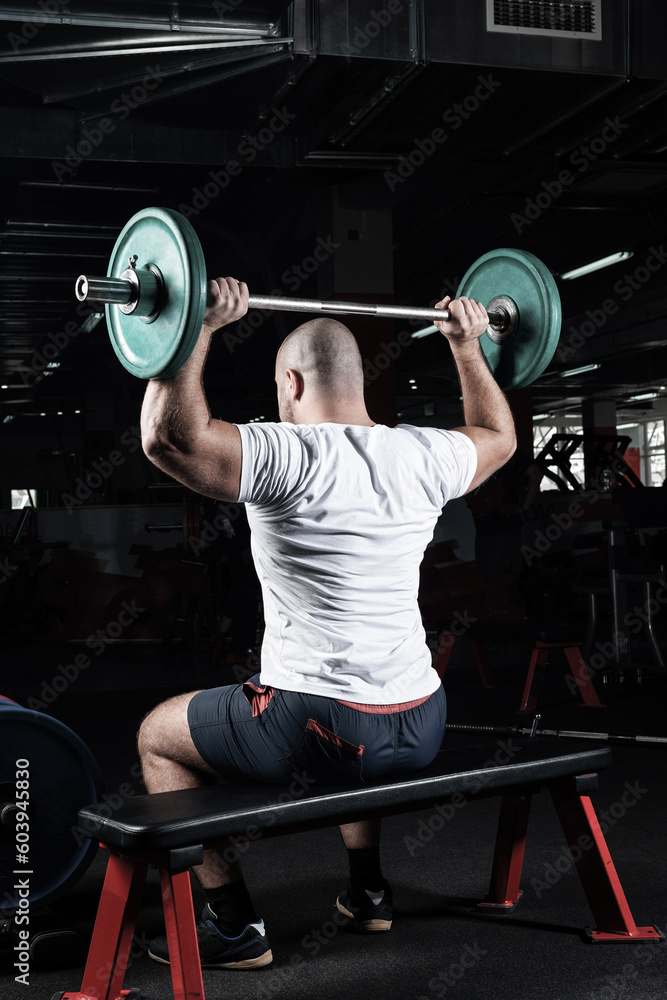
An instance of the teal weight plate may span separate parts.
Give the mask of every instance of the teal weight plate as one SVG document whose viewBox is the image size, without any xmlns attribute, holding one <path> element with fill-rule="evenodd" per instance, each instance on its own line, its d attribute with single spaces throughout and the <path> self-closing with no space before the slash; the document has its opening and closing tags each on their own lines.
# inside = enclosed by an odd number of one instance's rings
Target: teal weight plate
<svg viewBox="0 0 667 1000">
<path fill-rule="evenodd" d="M 105 307 L 109 334 L 114 351 L 126 369 L 139 378 L 171 377 L 181 368 L 194 349 L 201 329 L 206 302 L 206 274 L 204 256 L 198 237 L 188 220 L 178 212 L 160 208 L 147 208 L 139 212 L 130 219 L 120 234 L 111 255 L 107 276 L 118 277 L 127 269 L 129 257 L 137 256 L 136 269 L 154 265 L 162 275 L 165 292 L 157 318 L 149 321 L 134 315 L 125 315 L 115 303 Z"/>
<path fill-rule="evenodd" d="M 550 272 L 539 259 L 526 251 L 502 248 L 488 253 L 479 258 L 464 275 L 457 292 L 457 297 L 464 296 L 480 301 L 487 307 L 491 300 L 500 295 L 507 295 L 517 304 L 519 317 L 516 329 L 504 343 L 496 343 L 486 332 L 482 335 L 481 346 L 490 368 L 501 387 L 505 389 L 525 388 L 541 375 L 552 359 L 558 344 L 561 327 L 561 304 L 557 286 Z"/>
</svg>

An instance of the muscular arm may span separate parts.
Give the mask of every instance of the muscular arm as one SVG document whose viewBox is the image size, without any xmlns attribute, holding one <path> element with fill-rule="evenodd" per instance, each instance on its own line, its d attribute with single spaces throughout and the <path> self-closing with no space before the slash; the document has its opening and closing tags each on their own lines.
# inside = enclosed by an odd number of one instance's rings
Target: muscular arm
<svg viewBox="0 0 667 1000">
<path fill-rule="evenodd" d="M 488 325 L 486 310 L 481 304 L 464 298 L 451 302 L 446 297 L 437 307 L 449 307 L 452 317 L 448 323 L 435 323 L 449 341 L 459 376 L 462 391 L 465 426 L 456 429 L 473 440 L 477 453 L 477 470 L 466 492 L 473 490 L 507 462 L 516 449 L 514 421 L 506 398 L 491 373 L 480 346 L 479 339 Z"/>
<path fill-rule="evenodd" d="M 151 379 L 147 386 L 141 413 L 142 446 L 146 455 L 157 467 L 196 492 L 222 500 L 235 501 L 239 496 L 242 454 L 240 435 L 237 426 L 211 417 L 202 383 L 203 371 L 213 333 L 216 329 L 241 317 L 247 311 L 248 289 L 244 283 L 228 278 L 209 282 L 209 299 L 200 336 L 193 352 L 181 369 L 171 379 Z"/>
</svg>

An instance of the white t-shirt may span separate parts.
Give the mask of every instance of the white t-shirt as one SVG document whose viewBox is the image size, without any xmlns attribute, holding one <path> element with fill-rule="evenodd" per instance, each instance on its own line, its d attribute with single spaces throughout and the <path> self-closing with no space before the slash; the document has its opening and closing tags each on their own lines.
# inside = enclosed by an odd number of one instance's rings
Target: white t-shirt
<svg viewBox="0 0 667 1000">
<path fill-rule="evenodd" d="M 269 423 L 239 425 L 242 444 L 242 468 L 239 501 L 245 502 L 252 538 L 252 551 L 263 594 L 265 632 L 261 654 L 261 684 L 370 705 L 391 705 L 426 697 L 436 690 L 440 682 L 432 666 L 417 601 L 420 562 L 444 504 L 466 492 L 475 472 L 478 458 L 472 441 L 460 432 L 410 426 Z"/>
</svg>

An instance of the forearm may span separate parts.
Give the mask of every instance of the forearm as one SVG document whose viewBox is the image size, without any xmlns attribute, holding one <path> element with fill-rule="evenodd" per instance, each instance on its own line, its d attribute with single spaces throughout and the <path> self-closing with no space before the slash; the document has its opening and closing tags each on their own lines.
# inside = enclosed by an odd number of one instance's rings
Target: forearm
<svg viewBox="0 0 667 1000">
<path fill-rule="evenodd" d="M 465 424 L 494 431 L 513 444 L 515 438 L 515 431 L 513 418 L 507 399 L 495 380 L 488 366 L 478 340 L 460 342 L 452 342 L 451 346 L 461 385 Z"/>
<path fill-rule="evenodd" d="M 208 427 L 211 417 L 203 386 L 203 372 L 213 332 L 205 325 L 192 353 L 183 366 L 171 379 L 152 379 L 148 382 L 141 412 L 141 425 L 142 445 L 146 454 L 158 465 L 167 460 L 170 453 L 187 453 L 195 448 L 199 437 Z"/>
</svg>

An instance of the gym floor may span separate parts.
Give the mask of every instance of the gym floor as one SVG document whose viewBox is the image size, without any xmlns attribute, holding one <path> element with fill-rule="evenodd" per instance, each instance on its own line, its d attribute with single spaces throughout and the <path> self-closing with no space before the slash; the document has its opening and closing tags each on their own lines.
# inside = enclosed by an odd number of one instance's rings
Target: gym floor
<svg viewBox="0 0 667 1000">
<path fill-rule="evenodd" d="M 533 801 L 522 880 L 523 896 L 514 913 L 501 916 L 475 913 L 474 902 L 485 895 L 491 868 L 498 800 L 471 803 L 434 833 L 425 825 L 433 813 L 414 813 L 384 820 L 382 866 L 394 889 L 397 910 L 391 932 L 366 937 L 333 923 L 334 901 L 346 878 L 346 855 L 336 828 L 253 843 L 245 856 L 245 876 L 268 931 L 274 954 L 273 965 L 254 972 L 204 971 L 207 1000 L 274 998 L 336 1000 L 346 995 L 365 1000 L 386 994 L 411 1000 L 449 996 L 462 1000 L 538 1000 L 663 1000 L 667 991 L 667 942 L 608 945 L 584 944 L 582 931 L 592 918 L 549 797 L 543 793 Z M 126 646 L 109 649 L 90 671 L 84 672 L 49 707 L 49 713 L 72 728 L 89 746 L 101 765 L 108 795 L 128 781 L 139 794 L 135 734 L 141 718 L 154 704 L 178 692 L 234 682 L 230 667 L 211 667 L 207 653 L 180 652 L 162 646 Z M 600 819 L 608 824 L 607 842 L 636 923 L 667 929 L 667 866 L 665 858 L 667 755 L 661 745 L 628 744 L 613 746 L 613 766 L 600 774 L 600 790 L 592 795 Z M 539 703 L 544 727 L 664 736 L 665 679 L 648 675 L 640 686 L 635 682 L 599 687 L 605 709 L 580 708 L 565 685 L 565 664 L 556 663 L 546 670 Z M 515 723 L 527 660 L 526 647 L 501 642 L 491 651 L 499 686 L 483 691 L 465 643 L 458 643 L 446 674 L 450 721 Z M 145 952 L 153 935 L 161 932 L 161 907 L 156 872 L 150 872 L 125 985 L 142 988 L 149 1000 L 170 1000 L 172 993 L 169 969 L 152 961 Z M 26 646 L 4 652 L 4 693 L 25 705 L 73 650 L 69 647 Z M 92 927 L 107 859 L 101 849 L 80 881 L 52 906 L 66 923 L 88 936 Z M 49 1000 L 55 992 L 79 990 L 83 964 L 57 971 L 31 970 L 29 990 L 14 981 L 10 958 L 1 954 L 0 983 L 3 1000 L 30 997 Z M 450 735 L 447 745 L 490 742 L 494 738 Z M 195 883 L 195 908 L 201 906 L 201 893 Z"/>
</svg>

